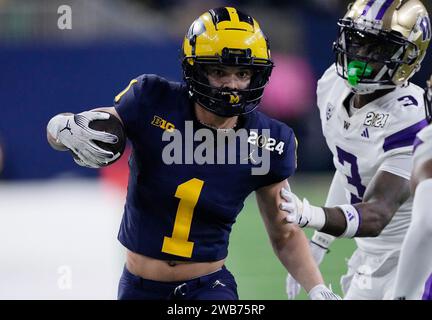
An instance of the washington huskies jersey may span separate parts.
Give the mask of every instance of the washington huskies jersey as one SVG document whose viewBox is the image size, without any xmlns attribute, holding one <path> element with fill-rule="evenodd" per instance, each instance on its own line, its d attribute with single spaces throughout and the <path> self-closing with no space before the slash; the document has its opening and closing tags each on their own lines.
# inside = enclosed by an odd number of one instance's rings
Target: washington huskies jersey
<svg viewBox="0 0 432 320">
<path fill-rule="evenodd" d="M 128 87 L 115 98 L 115 108 L 124 123 L 126 134 L 132 144 L 133 151 L 129 161 L 130 172 L 126 204 L 118 238 L 121 243 L 131 251 L 155 258 L 165 260 L 214 261 L 226 258 L 230 231 L 249 194 L 261 187 L 282 181 L 292 175 L 296 166 L 295 152 L 296 144 L 294 134 L 289 127 L 256 111 L 240 117 L 238 126 L 249 133 L 244 140 L 227 138 L 228 146 L 217 145 L 215 149 L 227 148 L 223 160 L 228 160 L 225 164 L 215 163 L 204 163 L 195 157 L 199 147 L 203 152 L 202 135 L 197 139 L 199 129 L 205 129 L 219 136 L 219 131 L 209 129 L 197 121 L 186 87 L 179 83 L 170 82 L 156 75 L 143 75 L 131 81 Z M 270 154 L 269 170 L 264 174 L 253 174 L 252 169 L 257 167 L 257 157 L 265 148 Z M 241 152 L 236 152 L 236 157 L 229 159 L 245 142 L 249 145 L 259 145 L 258 151 L 254 150 L 244 156 L 240 156 Z M 173 145 L 173 140 L 184 138 Z M 207 149 L 206 153 L 212 153 L 214 149 Z"/>
<path fill-rule="evenodd" d="M 409 179 L 412 165 L 412 147 L 416 134 L 426 125 L 423 95 L 423 90 L 413 84 L 398 88 L 358 109 L 350 116 L 344 103 L 352 94 L 342 78 L 338 77 L 334 64 L 324 74 L 318 83 L 317 94 L 323 133 L 327 143 L 333 155 L 333 160 L 336 170 L 345 176 L 344 183 L 345 194 L 347 201 L 353 204 L 361 202 L 367 186 L 378 170 L 382 170 Z M 390 249 L 398 250 L 410 221 L 412 202 L 412 197 L 402 205 L 393 218 L 378 237 L 370 238 L 356 238 L 358 247 L 366 251 L 386 251 Z"/>
<path fill-rule="evenodd" d="M 432 159 L 432 125 L 429 125 L 418 133 L 414 143 L 414 163 L 419 163 L 424 162 L 430 159 Z"/>
</svg>

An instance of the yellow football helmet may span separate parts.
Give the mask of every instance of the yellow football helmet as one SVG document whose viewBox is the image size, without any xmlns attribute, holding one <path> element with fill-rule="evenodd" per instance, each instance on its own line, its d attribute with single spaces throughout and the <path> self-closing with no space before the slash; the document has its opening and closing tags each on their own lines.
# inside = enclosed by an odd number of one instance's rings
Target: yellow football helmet
<svg viewBox="0 0 432 320">
<path fill-rule="evenodd" d="M 228 117 L 247 113 L 253 111 L 258 105 L 263 94 L 264 89 L 268 82 L 273 66 L 267 39 L 260 28 L 259 24 L 254 18 L 231 7 L 223 7 L 208 10 L 192 23 L 184 39 L 183 46 L 183 59 L 182 63 L 184 78 L 188 87 L 190 96 L 201 105 L 217 115 Z M 248 66 L 254 71 L 249 88 L 242 90 L 233 90 L 211 86 L 208 80 L 205 66 L 211 64 L 220 64 L 234 66 Z"/>
<path fill-rule="evenodd" d="M 431 24 L 427 11 L 421 1 L 417 0 L 358 0 L 351 4 L 344 18 L 339 20 L 338 24 L 340 28 L 338 37 L 334 45 L 338 74 L 345 79 L 353 92 L 364 94 L 383 89 L 387 89 L 406 84 L 409 79 L 417 72 L 424 57 L 431 38 Z"/>
</svg>

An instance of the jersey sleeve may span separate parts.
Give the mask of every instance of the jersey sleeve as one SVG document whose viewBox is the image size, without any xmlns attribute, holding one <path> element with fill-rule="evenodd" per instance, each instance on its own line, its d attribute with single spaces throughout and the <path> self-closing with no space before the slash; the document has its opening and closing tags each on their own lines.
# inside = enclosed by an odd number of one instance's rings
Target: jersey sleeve
<svg viewBox="0 0 432 320">
<path fill-rule="evenodd" d="M 140 125 L 147 114 L 154 105 L 158 96 L 162 95 L 164 90 L 163 82 L 157 75 L 143 75 L 131 80 L 129 84 L 125 89 L 115 96 L 114 101 L 114 107 L 122 120 L 128 137 L 133 138 L 140 129 Z"/>
<path fill-rule="evenodd" d="M 414 142 L 414 159 L 413 163 L 418 164 L 426 161 L 432 158 L 432 125 L 429 125 L 418 133 Z"/>
<path fill-rule="evenodd" d="M 416 136 L 427 124 L 425 117 L 423 94 L 423 90 L 410 83 L 409 87 L 394 92 L 389 101 L 392 102 L 387 104 L 387 110 L 389 110 L 389 116 L 392 124 L 388 126 L 389 130 L 384 130 L 385 136 L 382 147 L 384 159 L 378 170 L 386 171 L 406 179 L 410 179 L 412 168 L 412 164 L 413 152 L 415 144 Z"/>
<path fill-rule="evenodd" d="M 411 83 L 410 86 L 399 91 L 395 91 L 392 95 L 390 101 L 387 105 L 387 110 L 389 111 L 391 123 L 387 127 L 392 130 L 386 130 L 384 141 L 382 147 L 384 154 L 388 157 L 395 155 L 399 155 L 403 154 L 412 156 L 413 146 L 417 133 L 427 125 L 423 96 L 423 90 Z"/>
<path fill-rule="evenodd" d="M 283 141 L 283 148 L 276 148 L 272 151 L 270 151 L 270 166 L 268 174 L 263 177 L 265 178 L 261 181 L 260 186 L 265 186 L 277 183 L 282 181 L 288 178 L 293 175 L 296 169 L 297 165 L 297 141 L 293 130 L 284 124 L 281 124 L 279 133 L 279 137 L 276 141 L 276 146 Z"/>
<path fill-rule="evenodd" d="M 388 158 L 383 162 L 379 168 L 380 171 L 385 171 L 404 178 L 408 180 L 410 179 L 412 168 L 412 156 L 409 152 L 408 154 L 397 154 L 393 156 Z"/>
</svg>

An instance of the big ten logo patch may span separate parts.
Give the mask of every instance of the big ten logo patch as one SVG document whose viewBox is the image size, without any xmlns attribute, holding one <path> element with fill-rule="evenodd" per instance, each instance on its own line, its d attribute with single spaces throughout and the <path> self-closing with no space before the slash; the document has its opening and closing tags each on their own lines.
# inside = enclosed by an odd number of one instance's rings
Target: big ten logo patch
<svg viewBox="0 0 432 320">
<path fill-rule="evenodd" d="M 171 123 L 158 116 L 154 116 L 152 121 L 151 124 L 153 125 L 169 132 L 173 132 L 175 128 L 174 124 Z"/>
</svg>

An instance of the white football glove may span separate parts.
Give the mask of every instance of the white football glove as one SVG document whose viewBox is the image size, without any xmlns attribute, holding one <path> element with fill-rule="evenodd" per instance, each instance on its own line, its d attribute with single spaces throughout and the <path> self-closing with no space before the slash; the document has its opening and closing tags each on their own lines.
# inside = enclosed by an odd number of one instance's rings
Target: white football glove
<svg viewBox="0 0 432 320">
<path fill-rule="evenodd" d="M 118 142 L 118 137 L 110 133 L 94 130 L 89 127 L 89 122 L 96 120 L 107 120 L 111 115 L 105 112 L 86 111 L 75 115 L 58 115 L 52 118 L 48 123 L 47 130 L 56 141 L 62 144 L 70 150 L 76 155 L 75 162 L 82 166 L 93 168 L 99 168 L 104 165 L 115 160 L 120 154 L 115 155 L 110 151 L 105 150 L 96 145 L 93 140 L 114 144 Z"/>
<path fill-rule="evenodd" d="M 286 201 L 280 202 L 280 209 L 287 212 L 286 220 L 290 223 L 295 223 L 301 227 L 305 227 L 307 226 L 319 230 L 324 226 L 325 220 L 325 214 L 322 208 L 314 206 L 309 204 L 308 200 L 304 198 L 302 202 L 295 194 L 290 191 L 289 186 L 281 188 L 281 197 Z"/>
<path fill-rule="evenodd" d="M 293 300 L 299 294 L 301 289 L 301 285 L 292 277 L 290 273 L 288 273 L 286 279 L 286 293 L 289 300 Z"/>
<path fill-rule="evenodd" d="M 341 297 L 336 294 L 332 292 L 333 291 L 325 286 L 325 285 L 321 284 L 314 287 L 309 291 L 308 295 L 311 301 L 312 300 L 342 300 Z"/>
</svg>

